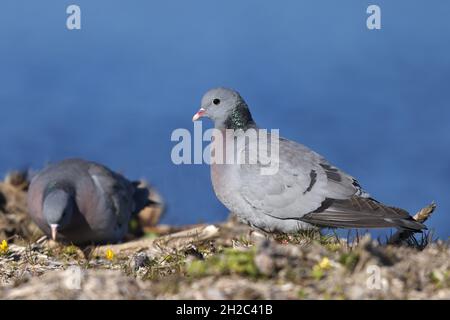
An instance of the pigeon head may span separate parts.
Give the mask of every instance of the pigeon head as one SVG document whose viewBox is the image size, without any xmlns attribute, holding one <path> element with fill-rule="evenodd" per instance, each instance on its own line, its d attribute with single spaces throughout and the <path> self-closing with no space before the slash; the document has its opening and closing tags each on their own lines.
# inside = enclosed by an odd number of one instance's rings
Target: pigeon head
<svg viewBox="0 0 450 320">
<path fill-rule="evenodd" d="M 242 129 L 244 130 L 255 125 L 247 105 L 239 93 L 233 90 L 224 88 L 216 88 L 210 90 L 203 96 L 200 109 L 193 117 L 193 121 L 195 121 L 202 117 L 210 118 L 214 123 L 216 128 L 221 129 Z"/>
<path fill-rule="evenodd" d="M 69 188 L 64 188 L 57 186 L 55 186 L 48 189 L 44 197 L 43 208 L 43 215 L 51 229 L 52 239 L 55 240 L 57 231 L 63 229 L 71 220 L 75 207 L 74 192 Z"/>
</svg>

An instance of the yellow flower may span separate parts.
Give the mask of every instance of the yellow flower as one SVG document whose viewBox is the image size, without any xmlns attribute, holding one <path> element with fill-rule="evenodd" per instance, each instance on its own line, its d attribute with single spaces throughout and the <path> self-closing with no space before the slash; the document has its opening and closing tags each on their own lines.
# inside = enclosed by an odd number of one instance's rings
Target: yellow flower
<svg viewBox="0 0 450 320">
<path fill-rule="evenodd" d="M 2 242 L 0 244 L 0 253 L 7 253 L 8 249 L 8 244 L 6 240 L 2 240 Z"/>
<path fill-rule="evenodd" d="M 115 255 L 115 254 L 111 249 L 107 249 L 106 252 L 106 254 L 105 255 L 107 260 L 112 261 L 114 259 Z"/>
<path fill-rule="evenodd" d="M 326 257 L 324 257 L 319 263 L 318 265 L 320 269 L 325 270 L 327 270 L 331 268 L 332 266 L 329 259 Z"/>
<path fill-rule="evenodd" d="M 324 257 L 320 262 L 313 266 L 312 271 L 312 275 L 316 280 L 320 280 L 321 279 L 325 276 L 325 272 L 323 271 L 331 269 L 332 265 L 327 257 Z"/>
</svg>

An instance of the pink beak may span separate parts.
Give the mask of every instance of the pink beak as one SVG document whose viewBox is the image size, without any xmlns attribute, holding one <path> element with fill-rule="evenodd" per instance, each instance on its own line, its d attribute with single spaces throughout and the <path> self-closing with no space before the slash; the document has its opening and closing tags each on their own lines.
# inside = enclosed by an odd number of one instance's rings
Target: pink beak
<svg viewBox="0 0 450 320">
<path fill-rule="evenodd" d="M 56 240 L 56 236 L 57 232 L 58 224 L 52 224 L 50 225 L 51 229 L 51 234 L 53 242 L 54 241 Z"/>
<path fill-rule="evenodd" d="M 202 117 L 203 117 L 204 113 L 205 115 L 206 110 L 204 108 L 200 108 L 198 112 L 193 116 L 192 121 L 195 121 Z"/>
</svg>

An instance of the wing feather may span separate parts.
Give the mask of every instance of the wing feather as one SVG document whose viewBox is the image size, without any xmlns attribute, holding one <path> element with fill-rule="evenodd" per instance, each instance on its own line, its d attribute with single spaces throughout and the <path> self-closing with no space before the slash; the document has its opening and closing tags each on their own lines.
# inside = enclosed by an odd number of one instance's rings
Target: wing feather
<svg viewBox="0 0 450 320">
<path fill-rule="evenodd" d="M 105 209 L 110 210 L 117 216 L 117 222 L 121 225 L 125 225 L 128 221 L 131 213 L 134 209 L 134 204 L 132 196 L 133 194 L 133 187 L 130 182 L 120 175 L 107 169 L 103 166 L 93 163 L 91 163 L 88 170 L 90 175 L 94 182 L 97 188 L 104 198 Z"/>
<path fill-rule="evenodd" d="M 261 163 L 241 165 L 239 175 L 241 179 L 240 193 L 246 202 L 259 212 L 280 219 L 294 219 L 322 226 L 356 228 L 399 227 L 407 229 L 418 230 L 425 228 L 423 224 L 418 223 L 404 210 L 383 205 L 370 197 L 353 177 L 338 169 L 321 156 L 302 145 L 286 139 L 280 138 L 279 143 L 279 171 L 273 175 L 261 175 Z M 241 153 L 249 152 L 246 148 Z"/>
<path fill-rule="evenodd" d="M 363 198 L 355 196 L 347 200 L 341 200 L 327 199 L 322 207 L 317 210 L 302 217 L 300 220 L 313 224 L 330 227 L 351 228 L 368 228 L 397 227 L 418 231 L 422 229 L 427 229 L 424 225 L 416 221 L 404 210 L 384 205 L 371 198 Z"/>
</svg>

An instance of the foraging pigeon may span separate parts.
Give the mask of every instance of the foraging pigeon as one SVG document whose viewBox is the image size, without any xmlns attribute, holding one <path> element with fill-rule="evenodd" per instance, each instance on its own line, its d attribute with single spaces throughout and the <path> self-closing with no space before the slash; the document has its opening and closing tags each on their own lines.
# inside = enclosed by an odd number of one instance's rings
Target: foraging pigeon
<svg viewBox="0 0 450 320">
<path fill-rule="evenodd" d="M 279 170 L 272 174 L 262 174 L 262 169 L 268 165 L 259 160 L 261 155 L 257 153 L 257 161 L 250 162 L 251 154 L 263 145 L 261 132 L 254 121 L 247 105 L 238 92 L 223 88 L 217 88 L 209 91 L 203 96 L 200 110 L 193 116 L 193 121 L 205 116 L 214 121 L 216 132 L 213 136 L 211 148 L 215 152 L 220 151 L 227 157 L 222 159 L 213 159 L 211 166 L 211 177 L 214 190 L 219 200 L 243 221 L 256 228 L 269 232 L 293 233 L 299 230 L 320 227 L 343 228 L 370 228 L 393 227 L 415 231 L 427 228 L 422 224 L 416 221 L 404 210 L 387 206 L 377 201 L 362 189 L 357 180 L 334 166 L 319 154 L 300 144 L 280 137 L 270 144 L 273 134 L 267 133 L 266 140 L 270 146 L 270 150 L 279 150 L 279 155 L 275 161 Z M 251 143 L 249 139 L 251 130 L 256 132 L 256 143 Z M 232 163 L 228 162 L 230 151 L 238 154 Z M 241 161 L 237 162 L 238 156 Z"/>
<path fill-rule="evenodd" d="M 79 159 L 67 159 L 49 166 L 41 171 L 32 179 L 28 193 L 28 204 L 29 214 L 33 221 L 49 236 L 60 241 L 76 244 L 103 243 L 111 243 L 121 241 L 128 229 L 128 223 L 132 213 L 138 210 L 140 191 L 136 185 L 118 174 L 99 164 Z"/>
</svg>

